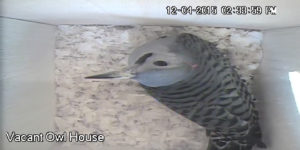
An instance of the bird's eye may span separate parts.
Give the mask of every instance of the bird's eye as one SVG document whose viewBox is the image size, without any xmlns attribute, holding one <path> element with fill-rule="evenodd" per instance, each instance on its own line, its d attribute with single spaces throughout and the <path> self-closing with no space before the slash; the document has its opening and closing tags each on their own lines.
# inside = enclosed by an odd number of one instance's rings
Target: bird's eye
<svg viewBox="0 0 300 150">
<path fill-rule="evenodd" d="M 160 36 L 162 37 L 158 37 L 161 38 L 166 38 L 168 36 Z"/>
<path fill-rule="evenodd" d="M 168 65 L 167 62 L 163 61 L 155 61 L 153 64 L 157 66 L 167 66 Z"/>
</svg>

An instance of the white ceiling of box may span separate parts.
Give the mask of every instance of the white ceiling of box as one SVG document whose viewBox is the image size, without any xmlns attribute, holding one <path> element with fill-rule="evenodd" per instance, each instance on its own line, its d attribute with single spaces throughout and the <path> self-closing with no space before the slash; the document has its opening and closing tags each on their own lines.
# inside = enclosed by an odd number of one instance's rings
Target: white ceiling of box
<svg viewBox="0 0 300 150">
<path fill-rule="evenodd" d="M 1 16 L 40 22 L 58 25 L 59 24 L 103 24 L 126 25 L 140 24 L 145 25 L 198 25 L 205 26 L 228 27 L 262 29 L 279 28 L 295 26 L 300 26 L 300 0 L 262 0 L 252 1 L 230 0 L 184 0 L 186 1 L 178 0 L 108 0 L 35 0 L 2 0 L 2 12 Z M 277 6 L 277 15 L 265 15 L 265 11 L 262 15 L 223 15 L 218 10 L 218 15 L 196 15 L 195 13 L 192 15 L 167 15 L 166 6 L 175 6 L 179 7 L 184 6 L 192 6 L 194 9 L 197 6 L 218 6 L 219 10 L 223 6 L 260 6 L 264 8 L 267 6 Z"/>
</svg>

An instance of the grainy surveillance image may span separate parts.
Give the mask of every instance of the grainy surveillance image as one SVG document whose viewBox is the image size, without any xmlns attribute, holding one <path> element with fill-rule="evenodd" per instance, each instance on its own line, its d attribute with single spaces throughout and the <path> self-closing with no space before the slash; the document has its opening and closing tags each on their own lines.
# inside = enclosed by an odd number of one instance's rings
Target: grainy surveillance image
<svg viewBox="0 0 300 150">
<path fill-rule="evenodd" d="M 265 1 L 245 2 L 240 0 L 218 1 L 192 0 L 178 1 L 155 1 L 135 0 L 130 1 L 78 0 L 73 1 L 63 0 L 41 0 L 31 1 L 3 0 L 1 4 L 1 40 L 0 61 L 1 115 L 0 119 L 1 137 L 0 150 L 284 150 L 300 150 L 299 140 L 300 136 L 300 62 L 298 58 L 300 54 L 300 23 L 299 2 L 295 0 Z"/>
</svg>

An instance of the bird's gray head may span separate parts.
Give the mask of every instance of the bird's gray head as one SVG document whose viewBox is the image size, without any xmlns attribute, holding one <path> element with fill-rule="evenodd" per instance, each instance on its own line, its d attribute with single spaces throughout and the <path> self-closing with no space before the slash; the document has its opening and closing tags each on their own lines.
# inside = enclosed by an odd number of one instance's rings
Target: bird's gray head
<svg viewBox="0 0 300 150">
<path fill-rule="evenodd" d="M 128 67 L 121 70 L 88 77 L 87 78 L 99 79 L 110 78 L 131 78 L 136 80 L 140 83 L 146 86 L 153 87 L 165 86 L 170 85 L 183 80 L 192 74 L 192 73 L 198 66 L 198 61 L 197 56 L 199 56 L 199 50 L 194 47 L 199 47 L 194 44 L 200 44 L 194 41 L 199 39 L 191 34 L 182 34 L 177 36 L 162 37 L 156 40 L 149 42 L 138 48 L 130 54 L 129 58 Z"/>
</svg>

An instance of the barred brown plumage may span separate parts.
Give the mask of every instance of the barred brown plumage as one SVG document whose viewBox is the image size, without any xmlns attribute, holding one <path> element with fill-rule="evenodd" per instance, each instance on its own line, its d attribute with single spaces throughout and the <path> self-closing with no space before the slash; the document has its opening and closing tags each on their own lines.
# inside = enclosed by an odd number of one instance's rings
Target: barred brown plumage
<svg viewBox="0 0 300 150">
<path fill-rule="evenodd" d="M 120 77 L 124 76 L 124 71 L 128 71 L 125 75 L 131 74 L 127 76 L 140 82 L 143 87 L 156 99 L 174 111 L 207 129 L 207 134 L 211 139 L 207 150 L 251 150 L 253 146 L 266 147 L 261 140 L 261 133 L 258 121 L 258 113 L 255 107 L 254 96 L 250 93 L 250 89 L 231 65 L 229 60 L 217 49 L 215 45 L 190 34 L 185 33 L 177 36 L 172 36 L 158 39 L 154 41 L 147 43 L 136 50 L 129 57 L 129 67 L 116 75 L 116 72 L 88 77 L 89 78 L 99 78 Z"/>
</svg>

